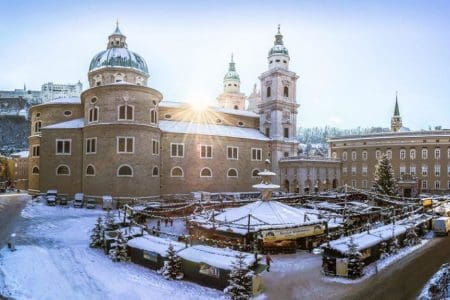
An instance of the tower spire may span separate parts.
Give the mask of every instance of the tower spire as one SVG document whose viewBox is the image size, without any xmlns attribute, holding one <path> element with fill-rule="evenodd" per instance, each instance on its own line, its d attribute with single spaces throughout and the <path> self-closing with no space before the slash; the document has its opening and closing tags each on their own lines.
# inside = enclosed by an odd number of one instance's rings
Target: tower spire
<svg viewBox="0 0 450 300">
<path fill-rule="evenodd" d="M 229 70 L 227 71 L 236 71 L 234 59 L 234 56 L 232 52 L 231 55 L 231 59 L 229 65 Z"/>
<path fill-rule="evenodd" d="M 276 35 L 275 36 L 275 40 L 274 45 L 283 45 L 283 36 L 280 31 L 280 24 L 278 24 L 278 30 Z"/>
<path fill-rule="evenodd" d="M 396 98 L 395 103 L 394 116 L 400 116 L 398 101 L 398 93 L 396 90 Z"/>
</svg>

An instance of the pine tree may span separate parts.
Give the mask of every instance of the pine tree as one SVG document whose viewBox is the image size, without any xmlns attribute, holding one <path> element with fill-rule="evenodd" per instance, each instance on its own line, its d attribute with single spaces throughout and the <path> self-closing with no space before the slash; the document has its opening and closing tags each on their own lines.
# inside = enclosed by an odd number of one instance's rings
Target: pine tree
<svg viewBox="0 0 450 300">
<path fill-rule="evenodd" d="M 101 217 L 98 217 L 97 222 L 95 225 L 95 226 L 92 231 L 90 238 L 90 247 L 95 248 L 101 247 L 103 244 L 103 229 L 104 231 L 103 221 Z"/>
<path fill-rule="evenodd" d="M 164 266 L 158 271 L 161 274 L 167 279 L 175 279 L 179 280 L 183 278 L 184 276 L 183 272 L 182 271 L 182 262 L 181 258 L 177 255 L 174 248 L 172 244 L 169 244 L 168 251 L 167 250 L 168 256 L 168 260 L 164 262 Z"/>
<path fill-rule="evenodd" d="M 364 263 L 360 260 L 362 259 L 362 255 L 357 249 L 357 245 L 354 241 L 352 237 L 351 236 L 348 245 L 348 277 L 352 279 L 361 277 L 363 274 L 363 269 Z"/>
<path fill-rule="evenodd" d="M 236 260 L 232 264 L 232 269 L 229 275 L 228 286 L 223 291 L 230 296 L 232 300 L 243 300 L 250 299 L 252 295 L 252 283 L 253 271 L 249 269 L 249 268 L 245 262 L 245 257 L 244 253 L 240 252 L 236 257 Z"/>
<path fill-rule="evenodd" d="M 391 254 L 395 254 L 398 253 L 400 246 L 397 238 L 395 236 L 390 243 L 389 249 L 389 253 Z"/>
<path fill-rule="evenodd" d="M 117 225 L 115 224 L 114 217 L 113 213 L 112 213 L 108 210 L 106 215 L 105 218 L 105 230 L 113 230 L 117 229 Z"/>
<path fill-rule="evenodd" d="M 404 242 L 405 245 L 412 246 L 416 245 L 420 243 L 420 239 L 416 232 L 415 233 L 414 227 L 410 228 L 409 228 L 406 234 Z"/>
<path fill-rule="evenodd" d="M 374 189 L 375 187 L 376 192 L 383 194 L 393 196 L 396 192 L 396 184 L 393 169 L 388 157 L 385 153 L 380 159 L 377 164 L 375 170 L 374 179 L 375 177 Z"/>
<path fill-rule="evenodd" d="M 111 248 L 109 252 L 109 255 L 114 262 L 124 261 L 128 261 L 129 259 L 127 249 L 127 242 L 120 231 L 119 231 L 115 240 L 111 245 Z"/>
<path fill-rule="evenodd" d="M 380 245 L 379 252 L 380 250 L 380 259 L 383 259 L 389 256 L 388 246 L 386 241 L 383 241 Z"/>
</svg>

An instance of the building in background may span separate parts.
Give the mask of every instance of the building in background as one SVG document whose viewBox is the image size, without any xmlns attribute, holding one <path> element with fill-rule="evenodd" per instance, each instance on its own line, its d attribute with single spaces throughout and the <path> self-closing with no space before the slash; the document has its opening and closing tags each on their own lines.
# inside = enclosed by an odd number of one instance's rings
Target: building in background
<svg viewBox="0 0 450 300">
<path fill-rule="evenodd" d="M 28 189 L 28 161 L 29 151 L 19 151 L 21 152 L 12 153 L 8 158 L 8 165 L 10 178 L 9 179 L 11 186 L 15 188 L 15 189 L 26 190 Z"/>
<path fill-rule="evenodd" d="M 403 126 L 397 98 L 396 99 L 394 112 L 391 122 L 391 132 L 353 136 L 338 137 L 328 139 L 331 158 L 342 160 L 341 170 L 342 184 L 347 184 L 360 189 L 369 189 L 373 186 L 375 167 L 382 155 L 386 154 L 391 161 L 396 179 L 399 187 L 399 193 L 405 197 L 417 196 L 420 192 L 448 193 L 450 189 L 450 130 L 411 131 Z"/>
<path fill-rule="evenodd" d="M 41 88 L 41 98 L 43 103 L 50 101 L 54 99 L 63 98 L 79 97 L 81 93 L 83 88 L 82 84 L 79 80 L 76 84 L 58 84 L 51 82 L 43 84 Z"/>
</svg>

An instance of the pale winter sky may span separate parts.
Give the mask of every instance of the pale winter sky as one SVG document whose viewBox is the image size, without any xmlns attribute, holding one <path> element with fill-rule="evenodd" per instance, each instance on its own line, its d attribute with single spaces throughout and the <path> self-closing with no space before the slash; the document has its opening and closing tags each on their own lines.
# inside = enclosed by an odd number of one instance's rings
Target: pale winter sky
<svg viewBox="0 0 450 300">
<path fill-rule="evenodd" d="M 98 52 L 105 49 L 108 35 L 114 30 L 115 22 L 118 17 L 122 32 L 127 35 L 129 48 L 143 56 L 149 66 L 150 78 L 149 85 L 163 93 L 165 100 L 189 101 L 198 99 L 213 102 L 222 89 L 222 79 L 228 64 L 230 53 L 234 52 L 243 92 L 249 94 L 259 75 L 267 69 L 267 52 L 272 45 L 277 24 L 281 23 L 281 29 L 291 57 L 290 69 L 299 74 L 297 102 L 301 105 L 299 112 L 299 125 L 304 127 L 329 125 L 345 128 L 361 126 L 388 126 L 394 108 L 395 90 L 399 93 L 400 110 L 405 126 L 416 129 L 439 125 L 450 129 L 450 3 L 446 1 L 214 1 L 96 1 L 1 1 L 0 38 L 0 89 L 21 88 L 25 82 L 29 89 L 39 89 L 42 83 L 50 81 L 61 83 L 81 81 L 87 88 L 87 72 L 90 60 Z"/>
</svg>

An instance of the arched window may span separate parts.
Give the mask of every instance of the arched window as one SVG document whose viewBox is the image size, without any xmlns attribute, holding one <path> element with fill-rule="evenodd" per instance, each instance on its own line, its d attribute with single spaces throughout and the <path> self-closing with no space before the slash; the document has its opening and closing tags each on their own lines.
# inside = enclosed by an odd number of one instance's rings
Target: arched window
<svg viewBox="0 0 450 300">
<path fill-rule="evenodd" d="M 156 166 L 155 166 L 152 171 L 152 176 L 155 177 L 159 176 L 159 168 Z"/>
<path fill-rule="evenodd" d="M 254 169 L 253 171 L 252 169 L 252 177 L 259 177 L 258 172 L 259 174 L 259 170 L 258 169 Z"/>
<path fill-rule="evenodd" d="M 118 109 L 118 120 L 133 120 L 134 118 L 134 107 L 131 105 L 120 105 Z"/>
<path fill-rule="evenodd" d="M 267 94 L 266 92 L 267 97 L 271 97 L 271 87 L 267 87 Z"/>
<path fill-rule="evenodd" d="M 120 165 L 117 171 L 117 176 L 124 177 L 132 177 L 133 175 L 133 170 L 131 166 L 127 165 Z"/>
<path fill-rule="evenodd" d="M 227 173 L 227 177 L 238 177 L 238 173 L 236 169 L 232 168 L 230 169 L 228 169 Z"/>
<path fill-rule="evenodd" d="M 150 112 L 150 122 L 153 124 L 157 124 L 157 120 L 158 118 L 156 109 L 151 109 Z"/>
<path fill-rule="evenodd" d="M 212 173 L 211 169 L 210 169 L 206 167 L 202 169 L 200 173 L 200 177 L 212 177 Z"/>
<path fill-rule="evenodd" d="M 173 169 L 172 167 L 171 173 L 171 177 L 182 177 L 184 176 L 183 169 L 180 167 L 174 167 Z"/>
<path fill-rule="evenodd" d="M 122 82 L 123 80 L 123 74 L 119 73 L 117 73 L 116 75 L 115 73 L 114 80 L 117 84 L 117 82 Z M 117 43 L 118 45 L 118 42 Z"/>
<path fill-rule="evenodd" d="M 283 91 L 284 97 L 289 97 L 289 89 L 286 85 L 284 88 L 284 93 Z"/>
<path fill-rule="evenodd" d="M 39 175 L 39 168 L 36 166 L 34 166 L 32 170 L 32 174 L 35 175 Z"/>
<path fill-rule="evenodd" d="M 89 176 L 95 176 L 95 167 L 92 165 L 88 165 L 86 169 L 86 175 Z"/>
<path fill-rule="evenodd" d="M 61 176 L 59 175 L 64 176 L 69 176 L 70 174 L 70 168 L 66 165 L 59 165 L 56 170 L 56 175 Z"/>
<path fill-rule="evenodd" d="M 41 128 L 42 124 L 41 121 L 36 121 L 34 125 L 34 132 L 37 133 L 41 132 Z"/>
<path fill-rule="evenodd" d="M 95 107 L 90 108 L 88 114 L 88 122 L 96 122 L 98 121 L 99 113 L 99 109 L 96 105 Z M 96 99 L 95 97 L 94 99 Z"/>
</svg>

